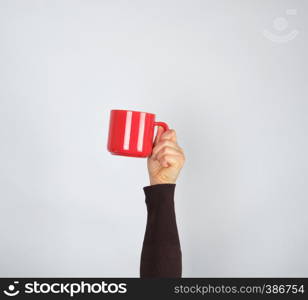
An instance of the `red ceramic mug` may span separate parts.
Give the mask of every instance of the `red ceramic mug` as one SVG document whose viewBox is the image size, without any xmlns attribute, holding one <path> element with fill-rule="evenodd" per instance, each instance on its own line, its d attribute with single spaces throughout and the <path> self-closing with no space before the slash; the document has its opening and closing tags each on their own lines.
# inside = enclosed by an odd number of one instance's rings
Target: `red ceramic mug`
<svg viewBox="0 0 308 300">
<path fill-rule="evenodd" d="M 114 155 L 119 155 L 135 157 L 147 157 L 152 154 L 154 130 L 155 126 L 160 126 L 167 130 L 169 129 L 167 124 L 163 122 L 155 122 L 155 114 L 144 112 L 125 110 L 111 110 L 110 117 L 109 128 L 108 143 L 107 148 L 110 153 Z"/>
</svg>

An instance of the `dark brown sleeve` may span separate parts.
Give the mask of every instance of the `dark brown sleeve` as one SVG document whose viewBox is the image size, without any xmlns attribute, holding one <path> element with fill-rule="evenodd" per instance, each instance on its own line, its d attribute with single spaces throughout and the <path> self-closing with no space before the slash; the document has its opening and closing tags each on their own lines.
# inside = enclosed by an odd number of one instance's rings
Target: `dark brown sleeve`
<svg viewBox="0 0 308 300">
<path fill-rule="evenodd" d="M 149 277 L 160 278 L 165 277 L 176 278 L 181 277 L 182 271 L 182 257 L 174 207 L 174 200 L 175 184 L 159 184 L 156 185 L 144 187 L 144 191 L 146 198 L 145 200 L 147 208 L 147 222 L 141 257 L 140 274 L 140 278 L 151 278 Z"/>
</svg>

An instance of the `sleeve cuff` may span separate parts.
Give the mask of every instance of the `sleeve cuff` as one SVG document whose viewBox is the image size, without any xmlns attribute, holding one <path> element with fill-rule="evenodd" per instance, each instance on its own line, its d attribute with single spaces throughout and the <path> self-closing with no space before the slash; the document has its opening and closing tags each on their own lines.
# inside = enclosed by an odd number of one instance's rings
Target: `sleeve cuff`
<svg viewBox="0 0 308 300">
<path fill-rule="evenodd" d="M 146 198 L 147 199 L 156 199 L 169 198 L 173 199 L 176 184 L 155 184 L 157 185 L 153 185 L 147 186 L 143 188 Z"/>
</svg>

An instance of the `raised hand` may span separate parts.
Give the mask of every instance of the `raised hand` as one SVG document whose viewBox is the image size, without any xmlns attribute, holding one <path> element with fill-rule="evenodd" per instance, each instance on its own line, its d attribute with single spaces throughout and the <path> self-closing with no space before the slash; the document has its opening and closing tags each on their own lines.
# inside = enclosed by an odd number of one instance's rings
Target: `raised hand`
<svg viewBox="0 0 308 300">
<path fill-rule="evenodd" d="M 185 161 L 185 156 L 183 150 L 177 143 L 176 133 L 175 130 L 168 130 L 164 132 L 162 127 L 159 127 L 156 136 L 152 153 L 150 157 L 148 158 L 147 163 L 150 180 L 151 185 L 159 184 L 172 183 L 176 183 L 176 181 Z"/>
</svg>

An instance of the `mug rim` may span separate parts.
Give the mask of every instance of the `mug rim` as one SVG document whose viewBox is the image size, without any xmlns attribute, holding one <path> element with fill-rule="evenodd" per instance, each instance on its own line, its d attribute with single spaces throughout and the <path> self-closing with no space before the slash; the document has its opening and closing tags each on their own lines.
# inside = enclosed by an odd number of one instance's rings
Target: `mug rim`
<svg viewBox="0 0 308 300">
<path fill-rule="evenodd" d="M 143 111 L 130 110 L 120 109 L 113 109 L 110 111 L 123 111 L 128 112 L 129 111 L 133 112 L 144 113 L 155 116 L 155 114 L 153 113 L 151 113 Z"/>
</svg>

